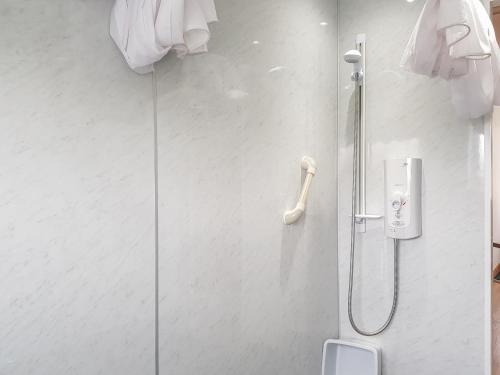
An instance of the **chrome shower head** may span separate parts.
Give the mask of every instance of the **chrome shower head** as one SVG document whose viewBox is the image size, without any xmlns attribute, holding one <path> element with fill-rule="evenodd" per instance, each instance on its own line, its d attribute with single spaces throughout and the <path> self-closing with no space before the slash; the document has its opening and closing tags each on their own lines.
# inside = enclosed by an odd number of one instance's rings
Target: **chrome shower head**
<svg viewBox="0 0 500 375">
<path fill-rule="evenodd" d="M 362 57 L 360 52 L 357 50 L 348 50 L 344 55 L 344 59 L 346 62 L 355 64 L 360 62 Z"/>
<path fill-rule="evenodd" d="M 351 76 L 352 80 L 361 84 L 363 77 L 362 55 L 361 54 L 358 50 L 348 50 L 344 55 L 344 60 L 348 63 L 353 64 L 353 72 Z"/>
</svg>

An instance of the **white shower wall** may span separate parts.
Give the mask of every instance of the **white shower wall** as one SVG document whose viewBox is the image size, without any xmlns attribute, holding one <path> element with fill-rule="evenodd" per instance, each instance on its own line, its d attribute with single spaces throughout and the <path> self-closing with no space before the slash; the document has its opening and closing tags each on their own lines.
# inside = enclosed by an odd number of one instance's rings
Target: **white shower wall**
<svg viewBox="0 0 500 375">
<path fill-rule="evenodd" d="M 323 340 L 338 335 L 336 224 L 336 134 L 337 50 L 336 4 L 329 0 L 218 0 L 217 5 L 220 22 L 214 25 L 208 53 L 179 60 L 174 55 L 158 65 L 159 198 L 160 270 L 160 373 L 193 375 L 198 374 L 320 374 Z M 309 205 L 304 219 L 292 226 L 282 225 L 282 213 L 296 204 L 301 182 L 300 161 L 303 155 L 315 157 L 319 170 L 312 184 Z"/>
<path fill-rule="evenodd" d="M 154 225 L 153 112 L 151 76 L 139 76 L 129 71 L 108 35 L 108 18 L 112 2 L 100 0 L 75 1 L 61 0 L 1 0 L 0 5 L 0 352 L 0 375 L 92 375 L 103 374 L 138 375 L 154 373 Z"/>
<path fill-rule="evenodd" d="M 350 67 L 341 63 L 337 86 L 338 36 L 341 51 L 352 48 L 356 32 L 368 33 L 368 206 L 370 213 L 382 212 L 383 158 L 412 156 L 424 159 L 424 236 L 401 244 L 401 303 L 389 332 L 369 340 L 383 349 L 384 375 L 482 374 L 484 367 L 484 236 L 484 134 L 482 124 L 459 120 L 453 115 L 446 83 L 401 72 L 398 59 L 424 1 L 382 0 L 378 1 L 340 0 L 340 26 L 335 0 L 216 0 L 220 21 L 213 26 L 209 53 L 178 60 L 174 55 L 157 65 L 159 181 L 159 316 L 160 374 L 190 375 L 320 374 L 322 341 L 340 334 L 344 338 L 361 338 L 352 332 L 346 314 L 353 107 Z M 137 76 L 127 68 L 108 35 L 108 17 L 113 0 L 5 0 L 0 3 L 0 121 L 0 375 L 155 374 L 155 295 L 154 124 L 152 76 Z M 370 222 L 368 232 L 359 239 L 354 311 L 363 328 L 379 325 L 389 311 L 392 288 L 392 249 L 383 241 L 382 222 Z M 283 226 L 281 214 L 296 203 L 301 181 L 299 163 L 303 154 L 316 158 L 318 165 L 305 218 L 293 226 Z M 337 136 L 337 87 L 340 93 Z M 340 272 L 337 276 L 337 240 Z"/>
<path fill-rule="evenodd" d="M 216 1 L 221 21 L 214 27 L 209 54 L 179 59 L 171 57 L 158 66 L 159 195 L 160 209 L 160 374 L 195 374 L 318 373 L 321 365 L 321 345 L 325 338 L 338 336 L 336 205 L 337 24 L 335 2 L 325 1 Z M 139 76 L 129 71 L 108 35 L 108 20 L 112 0 L 38 1 L 1 1 L 0 6 L 0 208 L 0 268 L 2 297 L 0 301 L 0 375 L 122 374 L 154 374 L 155 281 L 153 88 L 151 75 Z M 301 181 L 299 162 L 303 154 L 316 158 L 320 169 L 314 181 L 305 220 L 290 228 L 282 225 L 282 212 L 295 204 Z"/>
<path fill-rule="evenodd" d="M 383 214 L 383 159 L 414 157 L 422 158 L 424 169 L 423 198 L 423 237 L 400 243 L 400 301 L 392 327 L 382 335 L 367 339 L 354 333 L 347 318 L 347 287 L 348 277 L 352 160 L 353 88 L 349 78 L 351 66 L 340 64 L 339 141 L 339 276 L 341 337 L 360 339 L 377 344 L 383 351 L 383 375 L 417 374 L 422 375 L 449 374 L 460 375 L 483 374 L 485 369 L 485 287 L 487 252 L 485 248 L 485 233 L 487 226 L 485 211 L 485 135 L 481 121 L 473 122 L 457 119 L 452 108 L 447 83 L 418 76 L 403 71 L 399 66 L 400 57 L 423 5 L 423 1 L 408 2 L 397 0 L 366 1 L 362 0 L 341 0 L 339 4 L 341 52 L 352 48 L 357 33 L 367 33 L 367 197 L 368 213 Z M 354 297 L 354 316 L 362 328 L 373 329 L 381 325 L 388 315 L 392 300 L 392 241 L 384 241 L 383 221 L 370 221 L 366 233 L 358 235 Z"/>
</svg>

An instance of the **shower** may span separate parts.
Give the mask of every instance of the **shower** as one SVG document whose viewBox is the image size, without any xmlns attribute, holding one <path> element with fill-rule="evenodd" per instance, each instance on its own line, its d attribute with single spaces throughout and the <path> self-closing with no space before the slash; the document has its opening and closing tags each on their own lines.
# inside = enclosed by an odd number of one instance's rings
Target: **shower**
<svg viewBox="0 0 500 375">
<path fill-rule="evenodd" d="M 410 158 L 394 160 L 384 162 L 385 176 L 385 215 L 366 214 L 366 171 L 365 102 L 366 76 L 364 71 L 365 67 L 365 36 L 361 34 L 356 37 L 356 49 L 350 50 L 344 54 L 344 61 L 353 65 L 352 79 L 355 83 L 355 113 L 353 139 L 353 153 L 350 238 L 350 259 L 348 293 L 348 315 L 351 326 L 359 334 L 365 336 L 375 336 L 385 331 L 390 325 L 394 317 L 398 303 L 398 264 L 400 239 L 408 239 L 418 237 L 421 232 L 420 187 L 421 183 L 421 160 Z M 357 324 L 353 316 L 352 302 L 353 298 L 356 242 L 356 230 L 363 232 L 366 220 L 376 220 L 385 218 L 385 235 L 393 239 L 393 294 L 391 310 L 385 322 L 378 328 L 372 331 L 361 329 Z"/>
</svg>

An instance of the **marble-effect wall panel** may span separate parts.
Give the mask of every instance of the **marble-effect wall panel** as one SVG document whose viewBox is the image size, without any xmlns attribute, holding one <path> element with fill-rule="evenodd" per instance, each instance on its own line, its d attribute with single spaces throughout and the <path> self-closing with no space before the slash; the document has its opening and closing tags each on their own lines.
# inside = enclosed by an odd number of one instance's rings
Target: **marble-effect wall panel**
<svg viewBox="0 0 500 375">
<path fill-rule="evenodd" d="M 0 349 L 0 375 L 25 375 L 102 374 L 141 375 L 154 373 L 154 200 L 152 76 L 139 76 L 129 71 L 109 37 L 108 19 L 112 1 L 5 0 L 0 3 L 0 252 Z"/>
<path fill-rule="evenodd" d="M 158 79 L 160 289 L 160 374 L 242 374 L 320 374 L 322 341 L 338 335 L 336 240 L 336 155 L 337 31 L 335 2 L 324 0 L 290 0 L 266 1 L 220 0 L 216 2 L 220 21 L 214 25 L 208 53 L 179 60 L 172 55 L 156 67 Z M 282 224 L 282 212 L 296 203 L 301 181 L 299 162 L 304 154 L 318 159 L 318 173 L 313 182 L 307 214 L 297 225 L 287 227 Z"/>
<path fill-rule="evenodd" d="M 413 2 L 394 0 L 372 1 L 340 0 L 340 51 L 352 48 L 357 32 L 367 34 L 367 200 L 369 213 L 383 213 L 383 159 L 408 157 L 422 157 L 424 166 L 423 201 L 423 237 L 414 240 L 402 241 L 400 251 L 400 303 L 393 323 L 388 331 L 379 336 L 367 339 L 354 333 L 347 318 L 347 293 L 349 254 L 349 225 L 352 166 L 353 86 L 349 78 L 351 66 L 340 64 L 339 137 L 339 276 L 341 337 L 360 339 L 377 344 L 383 351 L 383 374 L 388 375 L 411 374 L 427 375 L 444 374 L 470 375 L 483 373 L 485 353 L 484 336 L 484 265 L 485 259 L 484 142 L 482 121 L 472 122 L 457 118 L 451 106 L 448 84 L 438 79 L 433 80 L 403 71 L 399 66 L 401 56 L 424 2 L 420 0 Z M 368 223 L 367 232 L 358 236 L 354 298 L 354 314 L 362 329 L 374 329 L 385 321 L 392 301 L 392 242 L 384 240 L 383 221 Z"/>
</svg>

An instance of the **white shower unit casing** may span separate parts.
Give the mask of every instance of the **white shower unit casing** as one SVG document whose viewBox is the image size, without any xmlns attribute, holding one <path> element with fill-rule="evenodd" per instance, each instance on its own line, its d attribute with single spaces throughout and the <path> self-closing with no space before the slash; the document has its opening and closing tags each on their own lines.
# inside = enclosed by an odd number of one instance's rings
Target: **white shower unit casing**
<svg viewBox="0 0 500 375">
<path fill-rule="evenodd" d="M 385 180 L 385 231 L 387 237 L 399 239 L 409 239 L 419 237 L 422 233 L 422 205 L 421 201 L 422 187 L 422 160 L 415 158 L 384 160 Z"/>
</svg>

